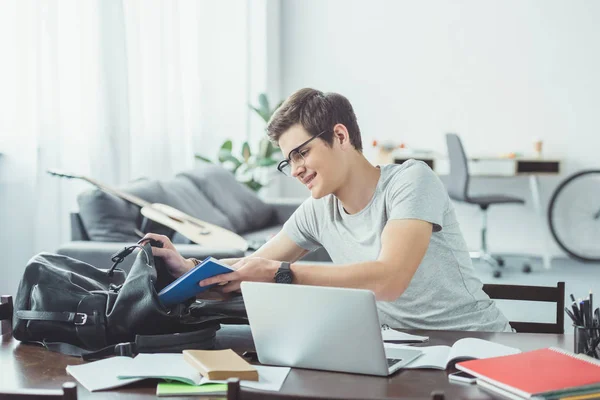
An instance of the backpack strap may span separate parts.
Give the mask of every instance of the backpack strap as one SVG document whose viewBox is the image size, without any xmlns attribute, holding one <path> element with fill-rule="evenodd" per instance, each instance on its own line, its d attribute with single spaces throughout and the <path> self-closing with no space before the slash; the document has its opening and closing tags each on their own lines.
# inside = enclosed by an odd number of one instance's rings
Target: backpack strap
<svg viewBox="0 0 600 400">
<path fill-rule="evenodd" d="M 136 248 L 140 248 L 144 253 L 148 264 L 150 261 L 150 257 L 148 253 L 142 245 L 137 244 L 133 245 L 124 247 L 124 249 L 117 252 L 111 256 L 111 261 L 114 261 L 112 266 L 107 273 L 108 276 L 112 277 L 115 269 L 117 265 L 124 261 L 124 259 L 136 249 Z"/>
<path fill-rule="evenodd" d="M 138 353 L 179 353 L 187 349 L 199 349 L 208 350 L 214 348 L 216 333 L 220 328 L 219 323 L 202 329 L 189 332 L 169 334 L 153 335 L 137 335 L 135 341 L 136 348 Z"/>
<path fill-rule="evenodd" d="M 49 350 L 67 355 L 79 357 L 87 361 L 100 359 L 112 356 L 123 356 L 134 357 L 140 353 L 179 353 L 187 349 L 201 349 L 205 350 L 214 348 L 216 333 L 220 328 L 219 324 L 199 330 L 190 332 L 158 335 L 136 335 L 135 341 L 116 344 L 92 351 L 71 344 L 59 342 L 40 342 L 44 347 Z"/>
<path fill-rule="evenodd" d="M 135 343 L 131 342 L 116 345 L 112 345 L 95 351 L 88 350 L 68 343 L 60 342 L 50 342 L 42 341 L 41 344 L 48 350 L 75 357 L 80 357 L 85 360 L 99 359 L 102 358 L 115 355 L 119 355 L 133 357 L 135 354 L 131 351 L 128 355 L 128 350 L 132 350 L 134 349 L 128 349 L 126 345 L 131 345 Z M 121 352 L 114 348 L 123 345 Z"/>
<path fill-rule="evenodd" d="M 15 313 L 16 317 L 25 320 L 41 320 L 48 321 L 67 322 L 72 323 L 75 325 L 84 325 L 88 323 L 93 323 L 93 317 L 88 319 L 89 315 L 84 313 L 62 312 L 36 311 L 24 310 L 20 310 Z"/>
</svg>

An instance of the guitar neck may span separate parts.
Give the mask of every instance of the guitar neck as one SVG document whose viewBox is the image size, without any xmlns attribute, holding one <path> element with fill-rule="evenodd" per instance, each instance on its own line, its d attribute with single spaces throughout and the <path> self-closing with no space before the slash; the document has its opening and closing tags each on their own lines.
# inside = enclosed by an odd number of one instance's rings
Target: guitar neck
<svg viewBox="0 0 600 400">
<path fill-rule="evenodd" d="M 84 177 L 80 178 L 84 180 L 99 188 L 99 189 L 103 191 L 114 195 L 141 208 L 147 206 L 151 206 L 151 203 L 140 198 L 136 196 L 122 191 L 108 186 L 94 180 L 90 178 Z"/>
</svg>

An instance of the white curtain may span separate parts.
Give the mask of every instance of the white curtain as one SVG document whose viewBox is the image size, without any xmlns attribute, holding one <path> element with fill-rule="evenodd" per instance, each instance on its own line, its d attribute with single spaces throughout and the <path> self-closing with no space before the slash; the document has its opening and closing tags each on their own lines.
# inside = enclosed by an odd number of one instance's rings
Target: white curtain
<svg viewBox="0 0 600 400">
<path fill-rule="evenodd" d="M 229 2 L 185 0 L 0 0 L 0 251 L 8 256 L 4 263 L 19 265 L 13 276 L 19 276 L 28 257 L 42 250 L 53 251 L 70 236 L 68 213 L 76 209 L 76 194 L 90 187 L 86 182 L 58 179 L 44 172 L 53 167 L 89 177 L 109 185 L 118 185 L 140 177 L 165 178 L 194 165 L 194 152 L 212 156 L 224 138 L 242 139 L 246 137 L 248 124 L 247 23 L 247 4 L 245 0 Z"/>
</svg>

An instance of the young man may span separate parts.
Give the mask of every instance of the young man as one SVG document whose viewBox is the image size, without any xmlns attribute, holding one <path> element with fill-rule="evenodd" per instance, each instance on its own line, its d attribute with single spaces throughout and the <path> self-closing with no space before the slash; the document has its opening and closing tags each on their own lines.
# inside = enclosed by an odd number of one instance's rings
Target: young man
<svg viewBox="0 0 600 400">
<path fill-rule="evenodd" d="M 482 284 L 474 275 L 473 267 L 451 203 L 443 184 L 426 164 L 412 160 L 400 165 L 373 166 L 363 155 L 360 130 L 352 106 L 346 98 L 336 93 L 326 93 L 306 88 L 293 93 L 273 116 L 267 127 L 269 137 L 276 142 L 287 157 L 277 166 L 280 171 L 301 181 L 311 191 L 311 197 L 302 204 L 285 224 L 281 232 L 249 257 L 228 261 L 237 271 L 221 275 L 199 282 L 202 286 L 221 282 L 223 293 L 238 290 L 243 280 L 369 289 L 376 294 L 381 323 L 397 328 L 498 331 L 512 331 L 508 321 L 482 290 Z M 183 259 L 165 237 L 151 234 L 146 236 L 163 241 L 164 248 L 153 248 L 154 254 L 164 258 L 174 275 L 178 276 L 193 266 L 193 261 Z M 305 253 L 323 246 L 332 257 L 333 265 L 296 264 Z"/>
</svg>

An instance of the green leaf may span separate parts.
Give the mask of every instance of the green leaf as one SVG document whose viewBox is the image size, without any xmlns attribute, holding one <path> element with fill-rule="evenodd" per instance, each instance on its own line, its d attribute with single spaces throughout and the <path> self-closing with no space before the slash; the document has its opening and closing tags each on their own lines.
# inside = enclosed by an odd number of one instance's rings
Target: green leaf
<svg viewBox="0 0 600 400">
<path fill-rule="evenodd" d="M 246 185 L 252 190 L 256 192 L 257 192 L 264 186 L 259 183 L 253 180 L 252 181 L 246 182 Z"/>
<path fill-rule="evenodd" d="M 262 110 L 250 105 L 250 108 L 254 110 L 265 122 L 269 122 L 269 117 L 270 119 L 269 112 L 266 110 Z"/>
<path fill-rule="evenodd" d="M 264 138 L 260 140 L 259 144 L 258 157 L 259 159 L 264 158 L 268 156 L 270 142 L 268 139 Z"/>
<path fill-rule="evenodd" d="M 206 162 L 213 163 L 213 161 L 199 154 L 195 154 L 195 158 L 199 159 Z"/>
<path fill-rule="evenodd" d="M 218 159 L 221 164 L 228 162 L 235 164 L 235 168 L 239 167 L 242 163 L 242 162 L 232 155 L 230 151 L 226 150 L 220 150 L 218 154 Z"/>
<path fill-rule="evenodd" d="M 235 173 L 235 176 L 236 180 L 245 184 L 250 181 L 252 181 L 253 177 L 252 169 L 246 164 L 242 164 L 237 170 Z"/>
<path fill-rule="evenodd" d="M 231 140 L 226 140 L 222 145 L 218 152 L 218 161 L 222 163 L 227 160 L 231 160 L 229 159 L 234 158 L 232 154 L 232 149 L 233 145 Z M 239 165 L 239 160 L 238 163 Z"/>
<path fill-rule="evenodd" d="M 265 156 L 266 157 L 271 157 L 276 153 L 280 152 L 280 149 L 276 147 L 275 146 L 269 139 L 267 149 Z"/>
<path fill-rule="evenodd" d="M 268 111 L 262 110 L 255 107 L 251 105 L 248 106 L 253 110 L 266 122 L 268 122 L 270 117 Z"/>
<path fill-rule="evenodd" d="M 270 110 L 268 97 L 267 96 L 265 93 L 260 93 L 262 94 L 259 94 L 258 98 L 260 109 L 268 114 Z"/>
<path fill-rule="evenodd" d="M 243 143 L 242 148 L 242 157 L 244 160 L 244 162 L 248 163 L 248 161 L 251 155 L 251 150 L 249 145 L 247 141 Z"/>
<path fill-rule="evenodd" d="M 229 150 L 230 154 L 231 153 L 233 146 L 233 144 L 231 140 L 227 140 L 222 144 L 221 149 L 222 150 Z"/>
</svg>

